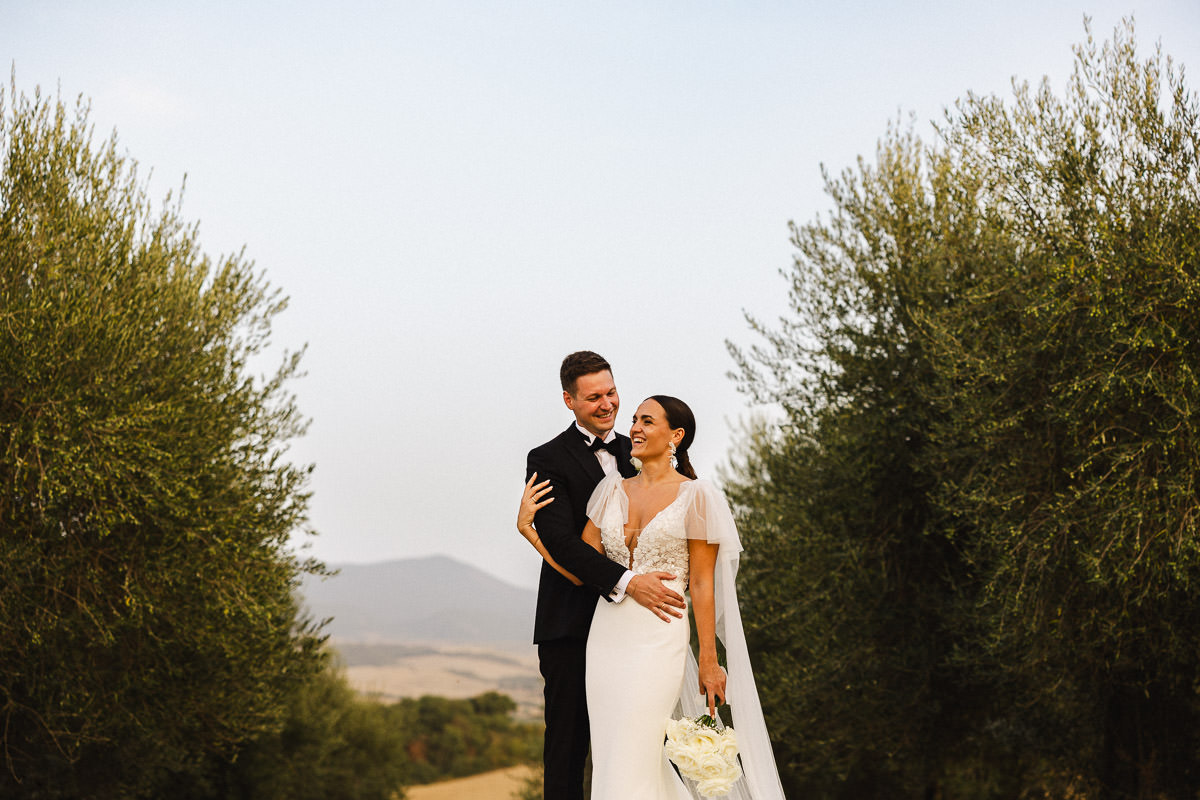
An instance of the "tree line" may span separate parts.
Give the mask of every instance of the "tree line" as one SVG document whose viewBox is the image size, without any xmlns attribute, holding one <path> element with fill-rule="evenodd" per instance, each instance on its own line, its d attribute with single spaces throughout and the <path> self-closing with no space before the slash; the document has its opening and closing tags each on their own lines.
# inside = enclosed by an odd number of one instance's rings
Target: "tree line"
<svg viewBox="0 0 1200 800">
<path fill-rule="evenodd" d="M 1196 422 L 1200 401 L 1200 106 L 1177 65 L 1158 52 L 1142 56 L 1130 21 L 1100 44 L 1088 33 L 1065 93 L 1017 82 L 1011 101 L 971 94 L 948 109 L 931 144 L 898 123 L 880 140 L 875 157 L 826 180 L 829 216 L 793 228 L 789 315 L 774 326 L 750 319 L 759 343 L 732 349 L 742 388 L 778 415 L 749 426 L 727 480 L 748 548 L 739 579 L 764 702 L 789 795 L 818 798 L 1193 798 L 1200 783 L 1200 450 Z"/>
<path fill-rule="evenodd" d="M 543 725 L 513 721 L 516 704 L 508 697 L 493 691 L 470 699 L 450 699 L 433 696 L 407 698 L 388 704 L 359 696 L 336 670 L 325 670 L 297 694 L 277 730 L 247 742 L 236 759 L 210 759 L 203 770 L 172 787 L 167 795 L 192 800 L 396 800 L 404 796 L 404 788 L 536 761 L 540 755 Z"/>
</svg>

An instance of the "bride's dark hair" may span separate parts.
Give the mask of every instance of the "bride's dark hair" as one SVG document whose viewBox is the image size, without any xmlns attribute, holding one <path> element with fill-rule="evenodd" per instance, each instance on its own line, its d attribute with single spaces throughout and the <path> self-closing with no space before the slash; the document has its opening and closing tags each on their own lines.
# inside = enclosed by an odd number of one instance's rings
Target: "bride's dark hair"
<svg viewBox="0 0 1200 800">
<path fill-rule="evenodd" d="M 659 403 L 664 409 L 667 424 L 671 429 L 684 428 L 684 435 L 676 451 L 677 471 L 693 480 L 697 477 L 688 456 L 688 449 L 694 439 L 696 426 L 694 416 L 687 404 L 677 398 L 664 395 L 655 395 L 649 398 Z"/>
</svg>

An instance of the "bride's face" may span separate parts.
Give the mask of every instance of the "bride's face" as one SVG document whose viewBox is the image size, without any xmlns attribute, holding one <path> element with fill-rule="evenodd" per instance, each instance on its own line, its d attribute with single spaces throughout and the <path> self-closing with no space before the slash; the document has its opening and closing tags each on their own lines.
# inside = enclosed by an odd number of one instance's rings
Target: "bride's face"
<svg viewBox="0 0 1200 800">
<path fill-rule="evenodd" d="M 675 439 L 677 445 L 683 434 L 683 429 L 672 430 L 667 421 L 665 411 L 659 403 L 652 399 L 647 399 L 640 405 L 635 413 L 629 436 L 632 441 L 632 455 L 642 460 L 660 455 L 668 449 L 668 443 Z"/>
</svg>

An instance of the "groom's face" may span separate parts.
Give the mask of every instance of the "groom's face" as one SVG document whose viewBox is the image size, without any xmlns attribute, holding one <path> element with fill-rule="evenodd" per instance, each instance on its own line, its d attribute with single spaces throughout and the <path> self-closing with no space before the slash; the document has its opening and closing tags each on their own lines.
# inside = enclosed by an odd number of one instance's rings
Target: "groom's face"
<svg viewBox="0 0 1200 800">
<path fill-rule="evenodd" d="M 563 397 L 568 408 L 572 410 L 579 424 L 594 435 L 604 437 L 614 426 L 619 406 L 619 399 L 611 373 L 607 370 L 582 376 L 576 382 L 574 393 L 564 392 Z"/>
</svg>

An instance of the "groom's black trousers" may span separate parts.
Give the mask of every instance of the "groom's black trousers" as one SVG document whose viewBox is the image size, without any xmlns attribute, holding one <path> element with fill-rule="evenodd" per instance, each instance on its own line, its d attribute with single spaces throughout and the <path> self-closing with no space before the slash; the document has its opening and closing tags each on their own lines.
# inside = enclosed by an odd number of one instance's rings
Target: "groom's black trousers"
<svg viewBox="0 0 1200 800">
<path fill-rule="evenodd" d="M 586 641 L 579 639 L 558 639 L 538 644 L 541 675 L 545 680 L 546 727 L 544 741 L 544 800 L 582 800 L 584 767 L 590 743 L 590 728 L 586 699 L 585 676 Z"/>
</svg>

